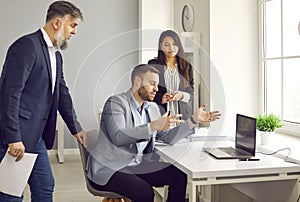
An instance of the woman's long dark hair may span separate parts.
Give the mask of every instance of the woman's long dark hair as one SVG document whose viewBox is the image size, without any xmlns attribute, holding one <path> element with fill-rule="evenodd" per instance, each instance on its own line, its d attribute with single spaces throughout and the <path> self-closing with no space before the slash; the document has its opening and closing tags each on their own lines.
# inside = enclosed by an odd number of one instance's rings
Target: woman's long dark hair
<svg viewBox="0 0 300 202">
<path fill-rule="evenodd" d="M 157 59 L 162 63 L 166 65 L 166 60 L 164 52 L 160 48 L 165 37 L 169 36 L 170 37 L 175 41 L 178 48 L 178 52 L 176 56 L 177 61 L 178 65 L 178 70 L 180 75 L 182 75 L 185 79 L 184 86 L 188 86 L 190 81 L 189 74 L 188 74 L 190 66 L 186 59 L 183 47 L 178 35 L 177 34 L 177 33 L 171 30 L 167 30 L 163 32 L 162 32 L 159 39 L 158 50 L 158 54 Z"/>
</svg>

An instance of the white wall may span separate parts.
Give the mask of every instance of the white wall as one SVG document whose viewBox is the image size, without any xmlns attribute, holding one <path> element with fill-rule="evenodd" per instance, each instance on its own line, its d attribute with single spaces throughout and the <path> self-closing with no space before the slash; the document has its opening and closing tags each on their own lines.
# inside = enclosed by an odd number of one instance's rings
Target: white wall
<svg viewBox="0 0 300 202">
<path fill-rule="evenodd" d="M 97 122 L 97 116 L 98 108 L 102 107 L 107 97 L 115 93 L 129 89 L 130 85 L 130 72 L 133 67 L 138 64 L 138 37 L 135 30 L 138 29 L 138 0 L 87 0 L 83 1 L 77 0 L 72 1 L 82 10 L 85 20 L 79 25 L 77 35 L 72 38 L 69 49 L 63 52 L 65 78 L 71 92 L 75 106 L 79 119 L 85 130 L 87 130 L 98 127 Z M 0 12 L 1 35 L 0 46 L 0 69 L 1 71 L 8 46 L 15 40 L 23 34 L 35 31 L 44 25 L 47 8 L 53 0 L 48 0 L 39 1 L 33 0 L 20 1 L 15 0 L 1 1 Z M 65 135 L 65 148 L 78 147 L 75 139 L 69 135 Z"/>
<path fill-rule="evenodd" d="M 210 47 L 210 42 L 209 40 L 210 36 L 209 21 L 210 17 L 209 2 L 211 0 L 173 0 L 174 18 L 173 23 L 173 27 L 176 31 L 180 33 L 183 32 L 182 23 L 181 24 L 182 18 L 182 10 L 184 6 L 184 5 L 189 4 L 193 6 L 194 10 L 194 24 L 192 32 L 199 33 L 200 33 L 201 37 L 200 45 L 205 51 L 209 53 Z"/>
<path fill-rule="evenodd" d="M 258 111 L 259 94 L 258 93 L 258 42 L 258 5 L 256 0 L 210 0 L 210 51 L 212 62 L 213 62 L 220 77 L 225 93 L 226 108 L 224 112 L 222 112 L 225 116 L 225 133 L 234 134 L 235 126 L 235 113 L 241 113 L 246 115 L 255 116 Z M 212 91 L 216 91 L 219 89 L 214 89 L 215 85 L 214 80 L 211 79 L 211 83 Z M 212 79 L 216 75 L 211 75 Z"/>
<path fill-rule="evenodd" d="M 139 59 L 140 63 L 147 63 L 151 59 L 157 56 L 158 43 L 161 32 L 168 29 L 172 29 L 173 25 L 173 15 L 172 4 L 173 4 L 172 0 L 139 0 L 139 25 L 140 33 L 139 37 L 140 41 L 140 50 Z"/>
<path fill-rule="evenodd" d="M 126 90 L 130 84 L 129 79 L 131 68 L 139 62 L 138 40 L 140 34 L 134 31 L 138 28 L 159 30 L 145 43 L 156 49 L 160 31 L 173 27 L 172 7 L 175 0 L 162 1 L 136 0 L 100 0 L 96 1 L 90 0 L 83 1 L 74 0 L 74 3 L 80 7 L 84 15 L 85 21 L 79 25 L 78 34 L 72 39 L 70 48 L 64 52 L 64 64 L 65 77 L 73 96 L 79 119 L 86 130 L 97 127 L 97 109 L 102 107 L 107 97 L 115 93 Z M 220 77 L 222 86 L 224 87 L 226 107 L 222 112 L 225 117 L 225 130 L 233 131 L 235 123 L 235 113 L 241 113 L 254 116 L 258 110 L 258 29 L 257 24 L 258 20 L 257 1 L 253 0 L 210 0 L 210 11 L 206 10 L 201 14 L 210 15 L 210 25 L 204 24 L 202 43 L 210 52 L 212 60 Z M 22 1 L 10 0 L 1 3 L 0 12 L 1 35 L 0 46 L 0 53 L 1 69 L 8 46 L 19 36 L 34 31 L 44 25 L 46 10 L 52 1 L 48 0 L 41 1 L 31 0 Z M 66 148 L 76 147 L 76 143 L 73 138 L 67 135 Z M 141 7 L 145 13 L 151 14 L 154 18 L 139 18 L 139 11 Z M 149 58 L 155 56 L 156 50 L 149 55 L 145 55 L 140 62 L 147 62 Z M 216 91 L 214 81 L 211 80 L 212 90 Z M 207 0 L 200 0 L 206 5 Z M 180 11 L 173 16 L 180 16 Z M 201 30 L 202 26 L 194 28 Z M 210 27 L 210 33 L 205 29 Z M 198 2 L 192 0 L 193 5 Z M 147 23 L 141 24 L 142 20 Z"/>
</svg>

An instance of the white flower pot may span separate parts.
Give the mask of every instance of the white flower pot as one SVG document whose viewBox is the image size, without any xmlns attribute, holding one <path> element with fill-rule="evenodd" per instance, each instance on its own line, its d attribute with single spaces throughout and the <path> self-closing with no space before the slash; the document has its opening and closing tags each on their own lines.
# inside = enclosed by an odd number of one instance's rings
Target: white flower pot
<svg viewBox="0 0 300 202">
<path fill-rule="evenodd" d="M 268 132 L 260 131 L 261 139 L 261 145 L 268 145 L 270 141 L 271 136 L 270 138 L 270 136 L 274 135 L 274 132 Z"/>
</svg>

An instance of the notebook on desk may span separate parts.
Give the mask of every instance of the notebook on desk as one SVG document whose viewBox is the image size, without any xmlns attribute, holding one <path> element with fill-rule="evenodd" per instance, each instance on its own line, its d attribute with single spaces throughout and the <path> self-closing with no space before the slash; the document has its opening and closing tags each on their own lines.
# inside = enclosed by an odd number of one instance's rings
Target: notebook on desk
<svg viewBox="0 0 300 202">
<path fill-rule="evenodd" d="M 239 114 L 237 114 L 236 117 L 236 127 L 235 144 L 235 148 L 231 147 L 227 147 L 207 148 L 203 148 L 203 150 L 218 159 L 249 159 L 255 156 L 256 142 L 256 119 L 254 118 Z"/>
</svg>

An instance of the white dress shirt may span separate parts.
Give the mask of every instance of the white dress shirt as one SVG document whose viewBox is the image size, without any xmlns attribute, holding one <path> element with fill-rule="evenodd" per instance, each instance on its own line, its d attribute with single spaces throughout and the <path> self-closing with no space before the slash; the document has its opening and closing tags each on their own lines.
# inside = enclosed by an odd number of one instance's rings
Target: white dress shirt
<svg viewBox="0 0 300 202">
<path fill-rule="evenodd" d="M 148 123 L 148 128 L 150 131 L 150 126 L 148 118 L 149 118 L 147 114 L 146 110 L 148 110 L 149 105 L 147 101 L 146 100 L 143 104 L 142 110 L 141 108 L 138 104 L 133 95 L 132 94 L 132 99 L 140 118 L 138 124 L 137 122 L 137 126 L 139 126 Z M 142 158 L 143 154 L 143 152 L 149 142 L 150 141 L 145 141 L 137 143 L 136 144 L 138 152 L 135 159 L 128 165 L 130 166 L 137 165 L 141 163 Z"/>
<path fill-rule="evenodd" d="M 54 46 L 45 30 L 42 27 L 41 29 L 43 36 L 44 39 L 48 47 L 48 50 L 50 58 L 51 69 L 52 73 L 52 92 L 53 94 L 54 90 L 56 79 L 56 57 L 55 53 L 58 49 Z"/>
</svg>

